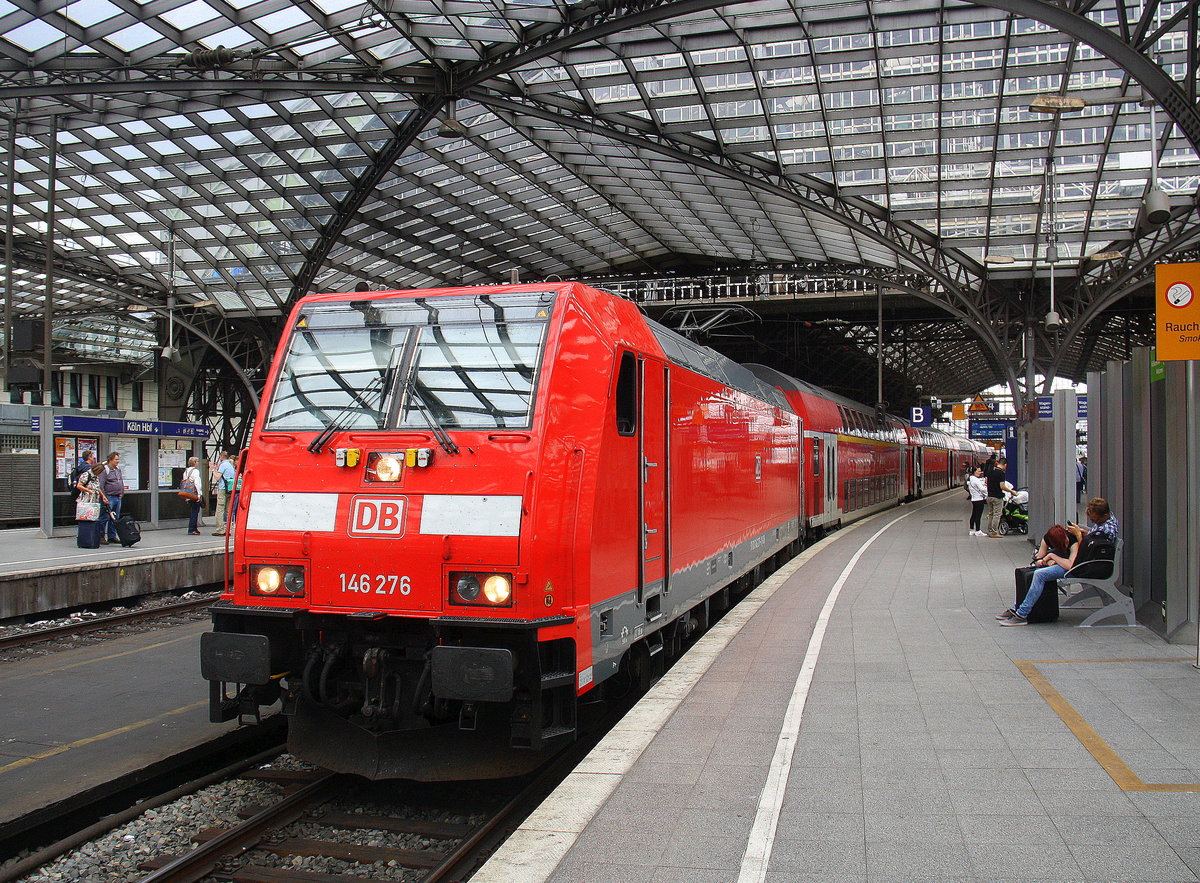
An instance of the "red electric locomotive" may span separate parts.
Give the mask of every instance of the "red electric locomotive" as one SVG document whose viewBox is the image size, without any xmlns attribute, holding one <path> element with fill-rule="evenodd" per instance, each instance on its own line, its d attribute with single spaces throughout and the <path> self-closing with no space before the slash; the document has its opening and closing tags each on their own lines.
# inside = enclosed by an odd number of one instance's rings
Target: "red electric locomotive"
<svg viewBox="0 0 1200 883">
<path fill-rule="evenodd" d="M 300 301 L 287 322 L 244 462 L 234 512 L 233 583 L 213 609 L 214 629 L 202 643 L 202 674 L 212 682 L 211 716 L 228 721 L 283 697 L 292 751 L 325 767 L 374 777 L 451 778 L 501 774 L 529 766 L 574 735 L 578 700 L 623 670 L 644 680 L 727 600 L 729 588 L 772 558 L 792 552 L 801 537 L 801 445 L 798 417 L 774 383 L 646 319 L 631 302 L 577 283 L 311 296 Z"/>
</svg>

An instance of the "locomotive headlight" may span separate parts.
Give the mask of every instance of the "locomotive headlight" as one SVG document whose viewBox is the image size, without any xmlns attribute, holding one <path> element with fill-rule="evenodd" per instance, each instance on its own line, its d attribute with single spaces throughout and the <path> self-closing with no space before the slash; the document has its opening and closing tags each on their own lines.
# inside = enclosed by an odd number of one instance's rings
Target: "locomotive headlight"
<svg viewBox="0 0 1200 883">
<path fill-rule="evenodd" d="M 368 481 L 385 482 L 397 482 L 402 478 L 404 453 L 380 453 L 376 452 L 369 455 L 366 466 L 366 477 Z"/>
<path fill-rule="evenodd" d="M 397 458 L 389 456 L 382 456 L 376 461 L 375 468 L 375 472 L 378 479 L 382 481 L 393 482 L 399 480 L 401 473 L 401 466 L 400 462 Z"/>
<path fill-rule="evenodd" d="M 283 583 L 283 576 L 279 569 L 274 567 L 264 567 L 259 569 L 255 581 L 255 585 L 259 594 L 273 595 L 278 592 Z"/>
<path fill-rule="evenodd" d="M 485 579 L 483 587 L 484 595 L 491 604 L 498 605 L 507 604 L 512 594 L 510 581 L 504 574 L 492 574 Z"/>
<path fill-rule="evenodd" d="M 452 604 L 503 607 L 512 606 L 513 599 L 511 574 L 467 572 L 452 572 L 449 576 L 449 599 Z"/>
<path fill-rule="evenodd" d="M 256 596 L 294 598 L 304 596 L 306 587 L 306 575 L 304 567 L 297 565 L 251 565 L 249 593 Z"/>
<path fill-rule="evenodd" d="M 467 574 L 460 577 L 457 581 L 455 587 L 456 594 L 460 600 L 469 603 L 476 601 L 480 595 L 481 587 L 478 578 L 472 574 Z"/>
</svg>

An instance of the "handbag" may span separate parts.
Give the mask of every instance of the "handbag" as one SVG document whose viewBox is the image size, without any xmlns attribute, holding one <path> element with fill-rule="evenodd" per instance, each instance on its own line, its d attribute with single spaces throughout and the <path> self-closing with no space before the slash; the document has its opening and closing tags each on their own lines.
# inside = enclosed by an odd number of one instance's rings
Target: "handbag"
<svg viewBox="0 0 1200 883">
<path fill-rule="evenodd" d="M 180 490 L 176 493 L 180 496 L 190 501 L 199 501 L 199 494 L 194 479 L 189 478 L 185 478 L 181 481 Z"/>
<path fill-rule="evenodd" d="M 76 521 L 98 521 L 100 512 L 100 503 L 90 495 L 85 496 L 81 494 L 76 506 Z"/>
</svg>

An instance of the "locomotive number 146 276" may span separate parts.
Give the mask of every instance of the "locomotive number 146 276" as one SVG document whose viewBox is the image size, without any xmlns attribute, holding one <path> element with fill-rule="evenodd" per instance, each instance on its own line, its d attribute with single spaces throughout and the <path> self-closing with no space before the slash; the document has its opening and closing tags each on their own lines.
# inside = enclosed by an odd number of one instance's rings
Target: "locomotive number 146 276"
<svg viewBox="0 0 1200 883">
<path fill-rule="evenodd" d="M 392 595 L 398 592 L 402 595 L 410 595 L 412 588 L 409 576 L 389 574 L 345 573 L 338 573 L 341 592 L 349 592 L 367 594 Z"/>
</svg>

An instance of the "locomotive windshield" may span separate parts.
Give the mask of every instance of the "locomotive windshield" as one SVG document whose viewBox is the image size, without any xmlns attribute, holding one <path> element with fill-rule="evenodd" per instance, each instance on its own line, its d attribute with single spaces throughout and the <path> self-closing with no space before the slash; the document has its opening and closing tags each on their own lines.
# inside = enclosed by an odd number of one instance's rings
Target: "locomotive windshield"
<svg viewBox="0 0 1200 883">
<path fill-rule="evenodd" d="M 387 300 L 376 299 L 312 304 L 300 313 L 264 427 L 273 430 L 323 430 L 336 423 L 339 429 L 427 429 L 431 422 L 447 429 L 486 428 L 527 429 L 531 425 L 535 385 L 555 295 L 549 292 Z"/>
</svg>

